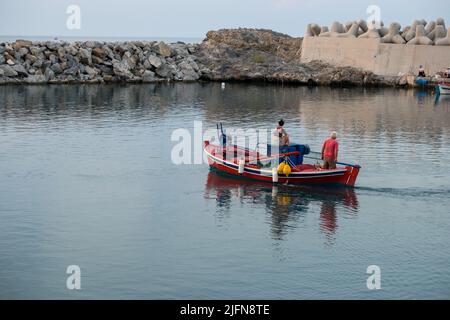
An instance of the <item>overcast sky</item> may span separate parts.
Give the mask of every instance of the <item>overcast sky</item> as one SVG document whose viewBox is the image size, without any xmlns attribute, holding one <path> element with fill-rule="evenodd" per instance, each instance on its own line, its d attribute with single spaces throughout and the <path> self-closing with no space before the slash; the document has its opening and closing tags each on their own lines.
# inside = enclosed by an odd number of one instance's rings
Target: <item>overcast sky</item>
<svg viewBox="0 0 450 320">
<path fill-rule="evenodd" d="M 412 20 L 422 18 L 429 20 L 442 16 L 450 26 L 450 13 L 448 0 L 399 0 L 272 0 L 121 0 L 0 0 L 0 36 L 53 36 L 130 37 L 203 37 L 208 30 L 239 27 L 268 28 L 294 36 L 303 36 L 307 22 L 316 22 L 322 25 L 329 25 L 335 20 L 343 22 L 367 17 L 366 8 L 372 4 L 380 6 L 382 20 L 387 24 L 393 21 L 397 21 L 404 25 L 410 24 Z M 73 3 L 81 8 L 81 30 L 69 30 L 66 26 L 68 15 L 65 9 Z"/>
</svg>

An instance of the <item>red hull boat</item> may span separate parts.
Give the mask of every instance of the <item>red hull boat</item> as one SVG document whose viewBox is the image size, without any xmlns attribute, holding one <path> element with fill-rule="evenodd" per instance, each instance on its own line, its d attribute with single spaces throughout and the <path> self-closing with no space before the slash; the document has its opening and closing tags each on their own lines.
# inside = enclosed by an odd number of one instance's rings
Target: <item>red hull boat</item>
<svg viewBox="0 0 450 320">
<path fill-rule="evenodd" d="M 303 158 L 310 153 L 308 145 L 291 144 L 286 153 L 281 153 L 270 155 L 271 146 L 268 144 L 268 155 L 259 154 L 260 152 L 240 147 L 236 145 L 228 145 L 224 142 L 221 146 L 212 144 L 208 141 L 204 141 L 204 148 L 210 167 L 222 172 L 238 177 L 242 177 L 260 181 L 270 182 L 274 183 L 308 185 L 312 184 L 319 185 L 340 185 L 352 187 L 354 186 L 360 169 L 359 165 L 339 163 L 337 169 L 323 169 L 316 165 L 303 163 Z M 288 163 L 291 171 L 286 174 L 280 171 L 277 167 L 280 161 Z"/>
</svg>

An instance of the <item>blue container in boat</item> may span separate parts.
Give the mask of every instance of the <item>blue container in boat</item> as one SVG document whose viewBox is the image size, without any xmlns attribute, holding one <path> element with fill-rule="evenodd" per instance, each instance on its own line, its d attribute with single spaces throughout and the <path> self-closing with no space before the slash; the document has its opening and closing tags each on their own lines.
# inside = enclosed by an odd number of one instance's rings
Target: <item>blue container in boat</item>
<svg viewBox="0 0 450 320">
<path fill-rule="evenodd" d="M 427 84 L 428 82 L 429 81 L 423 78 L 417 78 L 415 82 L 416 82 L 417 85 L 419 85 L 423 86 Z"/>
</svg>

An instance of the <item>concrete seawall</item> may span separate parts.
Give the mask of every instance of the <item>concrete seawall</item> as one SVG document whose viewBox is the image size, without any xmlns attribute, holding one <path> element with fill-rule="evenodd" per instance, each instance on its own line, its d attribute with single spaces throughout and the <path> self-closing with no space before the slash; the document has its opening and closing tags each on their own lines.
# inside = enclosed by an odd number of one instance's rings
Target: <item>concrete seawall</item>
<svg viewBox="0 0 450 320">
<path fill-rule="evenodd" d="M 374 73 L 381 76 L 397 76 L 401 74 L 416 74 L 420 65 L 423 65 L 427 74 L 432 75 L 450 66 L 450 46 L 412 45 L 392 44 L 380 43 L 379 39 L 370 39 L 305 37 L 302 46 L 301 60 L 304 64 L 316 60 L 320 60 L 329 64 L 342 67 L 349 66 L 363 69 Z"/>
</svg>

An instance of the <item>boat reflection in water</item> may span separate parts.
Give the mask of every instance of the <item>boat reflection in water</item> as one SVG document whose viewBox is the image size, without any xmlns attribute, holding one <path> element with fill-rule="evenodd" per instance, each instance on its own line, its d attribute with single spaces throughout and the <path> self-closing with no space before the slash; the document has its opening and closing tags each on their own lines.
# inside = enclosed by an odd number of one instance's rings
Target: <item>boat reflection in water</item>
<svg viewBox="0 0 450 320">
<path fill-rule="evenodd" d="M 270 217 L 271 234 L 274 240 L 283 240 L 283 236 L 291 230 L 301 225 L 305 219 L 307 213 L 319 214 L 318 219 L 321 232 L 325 235 L 327 244 L 333 244 L 336 230 L 338 226 L 338 217 L 341 213 L 347 217 L 355 217 L 359 207 L 356 193 L 353 188 L 324 188 L 294 185 L 277 185 L 232 177 L 231 176 L 212 170 L 208 173 L 205 191 L 205 197 L 216 201 L 217 210 L 222 218 L 230 213 L 233 203 L 247 204 L 253 207 L 263 206 Z"/>
</svg>

